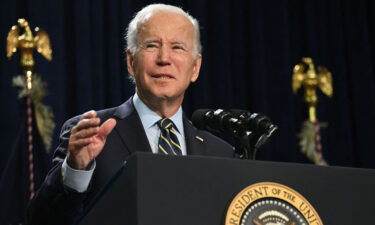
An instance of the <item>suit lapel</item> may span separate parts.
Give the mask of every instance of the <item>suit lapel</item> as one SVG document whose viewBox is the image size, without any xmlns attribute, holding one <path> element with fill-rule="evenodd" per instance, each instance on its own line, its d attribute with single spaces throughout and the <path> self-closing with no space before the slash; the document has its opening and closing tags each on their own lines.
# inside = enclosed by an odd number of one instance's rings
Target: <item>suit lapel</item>
<svg viewBox="0 0 375 225">
<path fill-rule="evenodd" d="M 187 152 L 187 155 L 200 155 L 203 153 L 202 150 L 204 147 L 204 139 L 201 137 L 200 136 L 198 131 L 191 123 L 186 117 L 185 114 L 183 117 L 184 129 Z"/>
<path fill-rule="evenodd" d="M 114 128 L 122 140 L 122 141 L 129 153 L 133 153 L 137 151 L 151 152 L 151 148 L 145 132 L 138 114 L 135 109 L 132 102 L 132 97 L 122 105 L 118 107 L 114 115 L 118 118 L 116 127 Z"/>
</svg>

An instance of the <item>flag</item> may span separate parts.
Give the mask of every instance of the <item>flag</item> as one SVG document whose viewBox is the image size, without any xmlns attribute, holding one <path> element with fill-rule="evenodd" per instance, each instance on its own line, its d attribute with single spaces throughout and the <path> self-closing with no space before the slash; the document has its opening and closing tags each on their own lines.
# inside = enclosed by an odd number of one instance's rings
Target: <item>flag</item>
<svg viewBox="0 0 375 225">
<path fill-rule="evenodd" d="M 321 141 L 320 129 L 328 126 L 327 123 L 322 123 L 318 121 L 310 122 L 312 121 L 306 120 L 302 125 L 302 129 L 300 133 L 298 134 L 299 140 L 300 138 L 299 144 L 301 148 L 301 152 L 309 159 L 317 165 L 328 165 L 326 161 L 323 156 Z"/>
</svg>

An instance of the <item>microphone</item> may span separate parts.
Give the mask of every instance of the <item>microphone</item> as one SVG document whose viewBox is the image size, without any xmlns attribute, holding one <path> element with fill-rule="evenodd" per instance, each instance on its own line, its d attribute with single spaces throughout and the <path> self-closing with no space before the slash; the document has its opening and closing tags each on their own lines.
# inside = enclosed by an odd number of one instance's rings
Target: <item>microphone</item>
<svg viewBox="0 0 375 225">
<path fill-rule="evenodd" d="M 241 120 L 244 125 L 247 129 L 248 130 L 260 135 L 264 135 L 264 134 L 268 137 L 269 137 L 276 131 L 278 127 L 271 122 L 269 118 L 263 115 L 261 115 L 257 113 L 250 113 L 249 111 L 238 109 L 231 109 L 230 112 L 236 117 L 240 120 Z"/>
<path fill-rule="evenodd" d="M 241 158 L 255 159 L 256 150 L 265 143 L 277 129 L 277 126 L 272 123 L 268 117 L 255 113 L 251 113 L 244 110 L 235 109 L 228 111 L 221 109 L 214 110 L 208 109 L 199 109 L 194 112 L 192 116 L 192 122 L 197 128 L 206 130 L 226 133 L 235 137 L 236 139 L 235 153 L 239 153 Z"/>
<path fill-rule="evenodd" d="M 244 134 L 244 132 L 251 132 L 257 135 L 264 135 L 269 137 L 277 130 L 277 126 L 272 123 L 268 117 L 255 113 L 251 113 L 245 110 L 235 109 L 228 111 L 221 109 L 214 110 L 210 109 L 199 109 L 194 112 L 192 116 L 192 121 L 195 126 L 200 129 L 205 129 L 211 131 L 228 133 L 228 134 L 236 136 L 240 136 Z"/>
<path fill-rule="evenodd" d="M 192 116 L 192 121 L 195 126 L 199 129 L 205 129 L 211 131 L 228 133 L 228 134 L 236 136 L 238 133 L 243 133 L 244 129 L 242 122 L 237 117 L 233 116 L 231 112 L 220 109 L 215 110 L 209 109 L 199 109 L 194 112 Z"/>
</svg>

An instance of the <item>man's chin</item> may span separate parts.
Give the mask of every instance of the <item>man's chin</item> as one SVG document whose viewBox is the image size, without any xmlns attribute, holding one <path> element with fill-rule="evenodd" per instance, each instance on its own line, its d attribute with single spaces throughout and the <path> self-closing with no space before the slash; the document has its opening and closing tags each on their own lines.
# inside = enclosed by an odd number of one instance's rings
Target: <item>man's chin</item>
<svg viewBox="0 0 375 225">
<path fill-rule="evenodd" d="M 155 95 L 155 99 L 162 101 L 176 101 L 174 100 L 178 99 L 175 95 L 169 94 L 158 94 L 160 95 Z"/>
<path fill-rule="evenodd" d="M 181 100 L 183 99 L 183 96 L 179 95 L 176 95 L 176 93 L 162 92 L 158 92 L 160 93 L 155 93 L 150 95 L 153 100 L 156 101 L 167 101 L 169 102 Z"/>
<path fill-rule="evenodd" d="M 174 90 L 169 90 L 165 88 L 158 88 L 156 89 L 152 89 L 147 91 L 141 92 L 138 88 L 137 92 L 141 99 L 148 102 L 161 102 L 166 101 L 171 102 L 176 101 L 180 101 L 182 102 L 184 95 L 183 93 L 176 93 L 176 91 Z"/>
</svg>

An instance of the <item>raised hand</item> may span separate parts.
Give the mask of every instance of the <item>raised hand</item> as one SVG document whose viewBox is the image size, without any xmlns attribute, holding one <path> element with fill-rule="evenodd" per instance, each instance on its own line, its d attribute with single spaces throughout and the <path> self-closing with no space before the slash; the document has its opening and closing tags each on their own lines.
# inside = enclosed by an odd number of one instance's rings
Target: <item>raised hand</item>
<svg viewBox="0 0 375 225">
<path fill-rule="evenodd" d="M 96 111 L 89 111 L 84 113 L 77 124 L 77 125 L 72 128 L 68 146 L 68 165 L 74 169 L 83 170 L 87 168 L 91 161 L 95 159 L 99 155 L 103 148 L 106 141 L 107 136 L 112 130 L 116 124 L 116 119 L 109 119 L 100 126 L 100 118 L 96 117 Z"/>
</svg>

